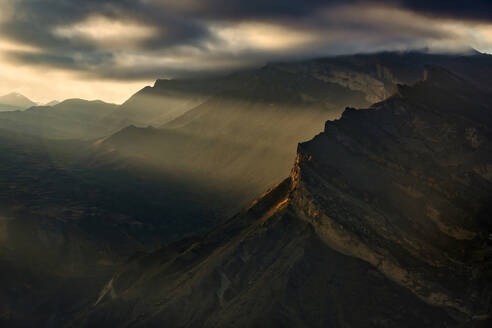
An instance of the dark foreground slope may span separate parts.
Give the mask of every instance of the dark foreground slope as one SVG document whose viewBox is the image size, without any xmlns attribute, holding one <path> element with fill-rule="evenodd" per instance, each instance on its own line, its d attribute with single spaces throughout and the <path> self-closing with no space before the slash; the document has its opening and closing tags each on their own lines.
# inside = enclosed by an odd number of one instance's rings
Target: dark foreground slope
<svg viewBox="0 0 492 328">
<path fill-rule="evenodd" d="M 166 177 L 150 172 L 143 173 L 126 166 L 92 167 L 93 154 L 90 144 L 78 141 L 56 141 L 24 136 L 18 133 L 0 130 L 0 327 L 59 327 L 63 321 L 71 318 L 72 312 L 93 301 L 87 296 L 97 292 L 128 257 L 138 251 L 147 251 L 192 233 L 203 232 L 206 217 L 212 216 L 196 203 L 184 203 L 186 199 L 195 199 L 192 194 L 182 195 L 179 184 Z M 175 208 L 176 212 L 171 212 L 168 208 Z"/>
<path fill-rule="evenodd" d="M 163 325 L 177 327 L 474 327 L 489 325 L 492 308 L 492 242 L 491 237 L 492 157 L 492 97 L 450 72 L 434 68 L 429 70 L 425 81 L 410 87 L 400 87 L 398 93 L 385 101 L 365 110 L 347 109 L 340 120 L 327 122 L 324 132 L 308 142 L 299 145 L 296 163 L 290 177 L 245 210 L 202 239 L 177 243 L 152 254 L 135 258 L 110 280 L 94 301 L 74 322 L 75 326 L 157 327 Z"/>
</svg>

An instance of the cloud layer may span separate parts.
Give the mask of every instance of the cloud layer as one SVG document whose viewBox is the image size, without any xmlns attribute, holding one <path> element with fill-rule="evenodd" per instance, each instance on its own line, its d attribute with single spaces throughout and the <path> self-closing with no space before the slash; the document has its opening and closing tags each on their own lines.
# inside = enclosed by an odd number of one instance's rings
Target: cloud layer
<svg viewBox="0 0 492 328">
<path fill-rule="evenodd" d="M 402 1 L 376 0 L 372 1 L 338 0 L 248 0 L 19 0 L 0 0 L 0 67 L 5 72 L 19 66 L 33 74 L 40 71 L 64 75 L 65 81 L 79 80 L 96 81 L 110 85 L 128 85 L 161 77 L 178 77 L 221 72 L 258 65 L 269 61 L 295 59 L 348 53 L 427 48 L 433 51 L 460 51 L 473 47 L 483 51 L 492 51 L 492 3 L 488 1 Z M 110 100 L 123 100 L 112 95 Z"/>
</svg>

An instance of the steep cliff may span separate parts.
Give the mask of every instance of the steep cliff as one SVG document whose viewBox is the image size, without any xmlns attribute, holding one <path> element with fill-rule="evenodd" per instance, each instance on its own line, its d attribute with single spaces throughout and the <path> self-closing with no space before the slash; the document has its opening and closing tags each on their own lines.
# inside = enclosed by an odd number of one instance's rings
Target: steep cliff
<svg viewBox="0 0 492 328">
<path fill-rule="evenodd" d="M 327 123 L 324 132 L 308 143 L 300 145 L 294 174 L 296 187 L 293 199 L 303 218 L 311 223 L 321 238 L 341 253 L 362 259 L 376 267 L 389 278 L 410 290 L 428 303 L 448 307 L 470 315 L 490 311 L 491 284 L 490 267 L 491 252 L 490 243 L 492 206 L 490 202 L 492 193 L 490 170 L 492 159 L 490 114 L 492 103 L 490 95 L 479 91 L 457 76 L 443 69 L 431 68 L 426 75 L 426 80 L 412 87 L 400 86 L 397 94 L 384 102 L 362 111 L 348 109 L 339 121 Z"/>
</svg>

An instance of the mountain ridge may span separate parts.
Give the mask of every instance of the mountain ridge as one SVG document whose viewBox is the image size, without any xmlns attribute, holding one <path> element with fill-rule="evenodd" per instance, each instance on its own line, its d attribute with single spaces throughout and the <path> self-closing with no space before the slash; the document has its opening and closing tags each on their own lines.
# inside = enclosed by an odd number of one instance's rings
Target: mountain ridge
<svg viewBox="0 0 492 328">
<path fill-rule="evenodd" d="M 9 130 L 48 139 L 79 139 L 84 140 L 96 138 L 99 134 L 103 135 L 112 132 L 104 121 L 105 118 L 119 107 L 115 104 L 111 104 L 100 101 L 89 101 L 81 99 L 68 99 L 53 106 L 34 106 L 19 112 L 6 112 L 0 113 L 0 127 L 5 130 Z"/>
<path fill-rule="evenodd" d="M 133 124 L 140 129 L 138 138 L 133 138 L 129 130 L 122 130 L 98 143 L 98 147 L 107 148 L 130 162 L 144 162 L 165 171 L 179 170 L 183 175 L 205 177 L 214 185 L 229 186 L 222 193 L 226 198 L 235 192 L 231 186 L 242 186 L 235 189 L 243 190 L 239 207 L 233 207 L 221 216 L 231 215 L 250 202 L 265 189 L 270 187 L 290 172 L 289 158 L 294 157 L 296 142 L 308 140 L 322 128 L 321 122 L 339 117 L 346 106 L 363 107 L 382 100 L 397 92 L 399 84 L 415 83 L 422 78 L 426 65 L 437 63 L 466 72 L 472 82 L 482 87 L 487 86 L 482 79 L 489 79 L 488 71 L 483 64 L 491 60 L 492 56 L 482 55 L 461 56 L 455 55 L 435 55 L 416 53 L 383 53 L 370 55 L 343 56 L 306 61 L 270 64 L 258 69 L 234 73 L 226 76 L 193 80 L 157 80 L 153 88 L 144 89 L 143 93 L 178 92 L 204 95 L 196 105 L 187 109 L 185 113 L 151 129 L 146 130 L 147 125 Z M 222 204 L 235 203 L 226 199 Z"/>
<path fill-rule="evenodd" d="M 449 93 L 436 82 L 450 83 L 451 75 L 444 70 L 431 68 L 425 81 L 403 88 L 385 101 L 362 110 L 346 109 L 340 119 L 326 122 L 324 131 L 309 141 L 299 144 L 298 155 L 290 176 L 247 208 L 201 239 L 182 243 L 136 258 L 117 273 L 98 297 L 97 304 L 81 313 L 75 324 L 82 326 L 98 323 L 153 327 L 164 322 L 185 327 L 278 326 L 320 327 L 328 325 L 336 327 L 458 327 L 490 324 L 492 306 L 491 231 L 489 199 L 492 195 L 492 179 L 481 169 L 491 163 L 492 123 L 480 115 L 492 111 L 492 96 L 460 80 L 458 86 L 467 88 L 461 94 Z M 469 138 L 469 129 L 476 129 L 474 138 Z"/>
<path fill-rule="evenodd" d="M 36 326 L 55 321 L 107 322 L 111 326 L 116 318 L 137 324 L 169 322 L 187 326 L 226 326 L 233 322 L 253 325 L 344 326 L 421 327 L 421 317 L 429 318 L 423 325 L 432 327 L 433 321 L 466 324 L 469 315 L 485 316 L 488 290 L 482 279 L 473 280 L 483 291 L 466 284 L 470 271 L 480 276 L 489 255 L 485 232 L 489 230 L 486 204 L 490 178 L 489 93 L 485 80 L 490 56 L 461 58 L 453 65 L 469 72 L 466 76 L 457 73 L 465 83 L 457 85 L 445 73 L 436 83 L 424 82 L 408 87 L 401 83 L 423 75 L 426 61 L 417 55 L 406 64 L 406 56 L 383 58 L 344 58 L 341 64 L 304 63 L 237 74 L 225 81 L 224 90 L 212 82 L 198 105 L 183 117 L 155 127 L 109 118 L 122 108 L 111 104 L 101 111 L 88 102 L 86 108 L 38 108 L 33 127 L 46 126 L 30 136 L 7 120 L 0 127 L 2 167 L 2 206 L 0 234 L 2 284 L 0 294 L 1 324 L 11 326 L 19 320 Z M 245 211 L 240 211 L 265 190 L 277 184 L 291 172 L 298 142 L 311 139 L 325 127 L 326 131 L 299 147 L 300 182 L 293 191 L 292 177 Z M 158 82 L 166 89 L 163 104 L 170 104 L 174 95 L 200 92 L 200 84 L 182 86 L 188 82 Z M 357 246 L 346 250 L 350 257 L 334 249 L 332 238 L 347 238 Z M 394 268 L 421 289 L 413 291 L 382 269 Z M 368 95 L 378 101 L 365 110 L 343 109 L 347 106 L 366 108 L 347 101 L 352 96 L 366 105 Z M 440 305 L 448 299 L 456 303 L 455 309 L 422 301 L 434 292 Z M 94 144 L 94 140 L 66 140 L 67 136 L 83 137 L 105 136 Z M 335 228 L 345 224 L 343 231 L 326 229 L 332 225 L 326 216 L 336 219 Z M 15 290 L 23 290 L 23 301 L 10 297 Z M 142 253 L 179 240 L 148 256 Z M 118 267 L 137 250 L 129 266 Z M 148 119 L 158 116 L 165 107 L 150 112 Z M 199 236 L 216 225 L 220 226 L 204 238 Z M 374 86 L 364 92 L 365 81 L 370 81 Z M 53 123 L 50 135 L 41 133 Z M 348 92 L 342 97 L 332 94 L 342 90 Z M 392 94 L 389 100 L 380 102 L 380 97 Z M 457 282 L 455 288 L 448 288 L 452 278 Z M 37 273 L 46 278 L 45 283 L 36 278 Z M 66 273 L 62 282 L 56 278 Z"/>
</svg>

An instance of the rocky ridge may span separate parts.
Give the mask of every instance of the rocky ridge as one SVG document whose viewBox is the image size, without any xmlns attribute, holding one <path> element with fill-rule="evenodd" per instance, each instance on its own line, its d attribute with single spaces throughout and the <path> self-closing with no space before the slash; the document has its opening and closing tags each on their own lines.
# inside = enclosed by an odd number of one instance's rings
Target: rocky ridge
<svg viewBox="0 0 492 328">
<path fill-rule="evenodd" d="M 339 120 L 327 122 L 323 132 L 310 141 L 299 145 L 297 158 L 291 176 L 240 213 L 203 238 L 176 243 L 158 252 L 133 258 L 110 282 L 94 301 L 94 305 L 81 313 L 73 325 L 116 324 L 120 326 L 151 327 L 164 323 L 185 327 L 273 326 L 322 327 L 475 327 L 489 325 L 492 302 L 492 240 L 491 207 L 492 185 L 490 177 L 492 97 L 455 74 L 441 68 L 429 67 L 424 81 L 412 86 L 399 86 L 396 95 L 365 110 L 347 109 Z"/>
</svg>

